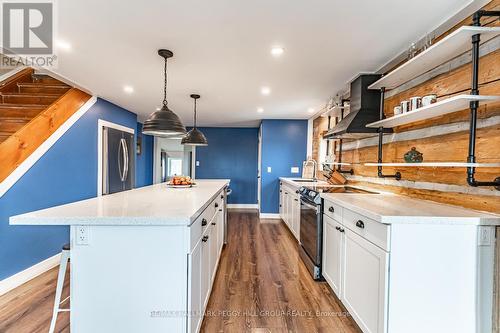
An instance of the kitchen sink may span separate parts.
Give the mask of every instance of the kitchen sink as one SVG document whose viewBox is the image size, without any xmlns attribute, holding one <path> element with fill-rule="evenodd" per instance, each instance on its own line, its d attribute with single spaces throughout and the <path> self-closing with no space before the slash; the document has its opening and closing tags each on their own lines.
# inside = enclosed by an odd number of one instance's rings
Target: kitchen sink
<svg viewBox="0 0 500 333">
<path fill-rule="evenodd" d="M 319 182 L 321 181 L 310 179 L 302 179 L 298 178 L 300 179 L 289 179 L 292 181 L 304 183 L 305 182 Z"/>
</svg>

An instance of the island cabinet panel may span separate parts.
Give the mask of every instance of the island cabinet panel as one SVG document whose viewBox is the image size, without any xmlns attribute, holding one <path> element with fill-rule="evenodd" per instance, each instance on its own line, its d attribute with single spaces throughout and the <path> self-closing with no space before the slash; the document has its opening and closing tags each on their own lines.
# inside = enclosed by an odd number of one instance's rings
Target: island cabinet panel
<svg viewBox="0 0 500 333">
<path fill-rule="evenodd" d="M 224 205 L 224 193 L 222 190 L 200 215 L 190 227 L 190 241 L 195 243 L 193 250 L 188 255 L 189 261 L 188 274 L 188 291 L 190 302 L 188 305 L 188 313 L 190 317 L 188 321 L 188 332 L 193 333 L 199 332 L 203 318 L 204 313 L 209 299 L 216 274 L 223 245 L 225 229 L 224 220 L 226 209 Z M 195 238 L 193 234 L 200 235 Z"/>
<path fill-rule="evenodd" d="M 187 319 L 184 313 L 187 308 L 187 280 L 186 276 L 187 266 L 186 254 L 188 246 L 186 239 L 187 226 L 135 226 L 131 225 L 107 226 L 81 226 L 71 225 L 71 310 L 70 314 L 71 332 L 79 333 L 94 332 L 185 332 Z M 82 244 L 78 237 L 78 229 L 87 228 L 88 244 Z"/>
</svg>

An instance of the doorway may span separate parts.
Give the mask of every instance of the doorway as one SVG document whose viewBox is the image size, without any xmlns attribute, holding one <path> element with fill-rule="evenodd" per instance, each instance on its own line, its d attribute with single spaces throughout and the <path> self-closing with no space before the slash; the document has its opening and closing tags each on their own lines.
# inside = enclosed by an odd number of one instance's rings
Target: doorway
<svg viewBox="0 0 500 333">
<path fill-rule="evenodd" d="M 195 147 L 186 145 L 182 145 L 180 139 L 172 139 L 157 137 L 156 136 L 154 142 L 153 173 L 154 183 L 166 182 L 175 176 L 188 176 L 194 179 L 195 178 L 194 169 Z"/>
</svg>

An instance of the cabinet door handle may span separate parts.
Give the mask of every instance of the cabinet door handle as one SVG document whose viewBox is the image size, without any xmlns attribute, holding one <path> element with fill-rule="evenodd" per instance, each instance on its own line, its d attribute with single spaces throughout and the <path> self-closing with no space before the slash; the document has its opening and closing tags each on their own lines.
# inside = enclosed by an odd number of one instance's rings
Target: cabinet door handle
<svg viewBox="0 0 500 333">
<path fill-rule="evenodd" d="M 334 207 L 330 206 L 328 210 L 333 213 L 335 211 Z"/>
<path fill-rule="evenodd" d="M 342 228 L 341 227 L 339 231 L 343 233 L 345 232 L 345 229 Z"/>
<path fill-rule="evenodd" d="M 295 198 L 294 200 L 297 201 L 299 200 Z"/>
<path fill-rule="evenodd" d="M 295 193 L 298 194 L 299 194 L 299 190 L 296 190 Z"/>
<path fill-rule="evenodd" d="M 215 225 L 216 225 L 216 222 L 213 222 L 210 224 Z"/>
<path fill-rule="evenodd" d="M 224 197 L 222 194 L 220 198 L 223 199 Z"/>
<path fill-rule="evenodd" d="M 365 227 L 364 222 L 360 220 L 359 220 L 356 222 L 356 226 L 362 229 Z"/>
<path fill-rule="evenodd" d="M 219 205 L 216 201 L 215 206 L 216 209 Z"/>
<path fill-rule="evenodd" d="M 338 231 L 340 231 L 341 228 L 338 226 L 337 226 L 334 228 Z"/>
<path fill-rule="evenodd" d="M 207 221 L 206 219 L 202 219 L 201 225 L 204 226 L 206 226 L 208 222 Z"/>
<path fill-rule="evenodd" d="M 221 212 L 224 210 L 220 209 L 218 210 Z"/>
<path fill-rule="evenodd" d="M 202 239 L 203 242 L 207 242 L 209 238 L 209 236 L 207 235 L 205 236 L 203 236 Z"/>
</svg>

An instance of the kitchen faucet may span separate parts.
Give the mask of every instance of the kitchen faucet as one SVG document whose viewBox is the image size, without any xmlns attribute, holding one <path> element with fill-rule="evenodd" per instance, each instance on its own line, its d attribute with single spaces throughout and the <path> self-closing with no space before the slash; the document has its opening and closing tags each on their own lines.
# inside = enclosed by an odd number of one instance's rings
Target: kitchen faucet
<svg viewBox="0 0 500 333">
<path fill-rule="evenodd" d="M 317 181 L 316 175 L 317 169 L 317 163 L 314 159 L 311 158 L 307 159 L 304 165 L 305 168 L 309 163 L 310 162 L 314 163 L 313 164 L 313 181 Z"/>
</svg>

